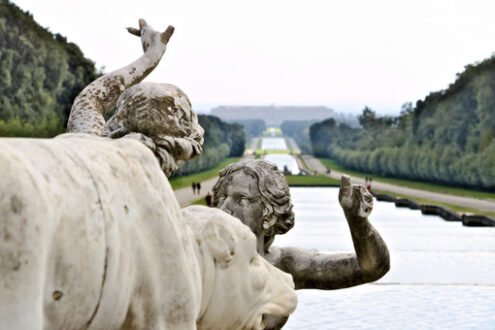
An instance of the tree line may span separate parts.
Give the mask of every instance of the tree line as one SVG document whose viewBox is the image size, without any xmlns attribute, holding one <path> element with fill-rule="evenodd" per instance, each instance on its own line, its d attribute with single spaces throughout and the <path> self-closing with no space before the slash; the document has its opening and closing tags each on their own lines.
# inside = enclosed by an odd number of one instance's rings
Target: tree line
<svg viewBox="0 0 495 330">
<path fill-rule="evenodd" d="M 495 56 L 481 62 L 466 66 L 462 73 L 457 74 L 457 79 L 447 89 L 431 93 L 423 100 L 419 100 L 414 106 L 410 103 L 403 104 L 400 116 L 380 116 L 366 106 L 359 118 L 361 128 L 353 128 L 344 124 L 337 124 L 332 118 L 315 124 L 310 127 L 310 138 L 313 151 L 316 156 L 336 159 L 345 166 L 351 169 L 388 176 L 489 190 L 495 190 Z"/>
<path fill-rule="evenodd" d="M 37 24 L 29 12 L 24 12 L 14 4 L 6 0 L 0 0 L 0 136 L 9 137 L 52 137 L 65 132 L 68 118 L 74 99 L 82 89 L 100 75 L 96 70 L 94 62 L 84 57 L 77 44 L 67 42 L 66 38 L 59 34 L 54 34 Z M 245 132 L 243 126 L 234 123 L 228 124 L 213 116 L 198 115 L 198 119 L 205 132 L 203 154 L 194 160 L 184 163 L 174 175 L 179 176 L 204 170 L 214 167 L 227 157 L 241 156 L 245 147 Z M 255 129 L 259 123 L 248 123 Z"/>
<path fill-rule="evenodd" d="M 319 121 L 312 119 L 314 120 L 291 120 L 283 121 L 280 127 L 284 135 L 288 136 L 294 139 L 298 145 L 302 152 L 312 154 L 312 144 L 309 132 L 311 126 Z M 357 116 L 353 114 L 334 113 L 332 117 L 337 124 L 344 124 L 349 127 L 359 127 Z"/>
<path fill-rule="evenodd" d="M 244 128 L 242 125 L 235 123 L 227 123 L 214 116 L 208 115 L 198 115 L 198 121 L 205 131 L 204 138 L 203 151 L 201 155 L 194 159 L 181 164 L 176 172 L 172 175 L 173 177 L 182 176 L 206 170 L 214 167 L 227 157 L 241 157 L 244 151 L 246 140 Z"/>
<path fill-rule="evenodd" d="M 235 120 L 228 120 L 229 123 L 235 123 L 240 125 L 244 127 L 245 134 L 248 141 L 253 138 L 261 136 L 266 129 L 266 126 L 264 120 L 260 119 L 246 119 L 242 120 L 239 119 Z"/>
<path fill-rule="evenodd" d="M 51 137 L 64 132 L 74 97 L 89 83 L 98 77 L 94 62 L 84 57 L 78 46 L 73 43 L 68 43 L 65 37 L 59 34 L 53 34 L 36 23 L 29 12 L 24 12 L 14 4 L 6 0 L 0 0 L 0 136 Z"/>
<path fill-rule="evenodd" d="M 311 154 L 312 150 L 311 141 L 309 137 L 309 127 L 317 122 L 316 120 L 299 121 L 301 120 L 292 121 L 288 121 L 283 121 L 280 127 L 284 135 L 288 136 L 294 139 L 294 140 L 303 152 Z"/>
</svg>

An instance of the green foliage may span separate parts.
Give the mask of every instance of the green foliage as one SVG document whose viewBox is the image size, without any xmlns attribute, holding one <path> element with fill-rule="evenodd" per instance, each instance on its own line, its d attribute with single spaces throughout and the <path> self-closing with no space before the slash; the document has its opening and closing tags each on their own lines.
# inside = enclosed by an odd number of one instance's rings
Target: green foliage
<svg viewBox="0 0 495 330">
<path fill-rule="evenodd" d="M 382 176 L 367 172 L 360 172 L 353 170 L 351 170 L 335 160 L 326 158 L 319 158 L 319 161 L 329 169 L 333 170 L 357 177 L 365 178 L 366 177 L 373 177 L 373 180 L 416 189 L 420 190 L 436 192 L 446 194 L 483 199 L 490 199 L 495 200 L 495 193 L 470 189 L 459 187 L 455 187 L 431 183 L 423 182 L 416 180 L 409 180 Z"/>
<path fill-rule="evenodd" d="M 244 120 L 240 120 L 228 121 L 230 122 L 239 124 L 243 126 L 245 131 L 246 139 L 249 140 L 253 138 L 261 136 L 266 128 L 265 123 L 263 120 L 259 119 L 246 119 Z"/>
<path fill-rule="evenodd" d="M 262 140 L 263 142 L 262 138 L 259 138 L 257 142 L 256 149 L 261 149 L 262 147 Z"/>
<path fill-rule="evenodd" d="M 287 149 L 255 149 L 255 155 L 275 154 L 291 154 L 291 150 Z"/>
<path fill-rule="evenodd" d="M 414 108 L 410 103 L 404 105 L 398 117 L 377 116 L 373 110 L 366 107 L 359 118 L 362 128 L 353 128 L 343 125 L 338 125 L 330 119 L 310 126 L 310 137 L 313 151 L 316 156 L 333 158 L 348 168 L 358 171 L 393 177 L 489 190 L 495 191 L 495 58 L 493 57 L 475 65 L 469 65 L 446 90 L 432 93 L 423 100 L 419 100 Z"/>
<path fill-rule="evenodd" d="M 25 13 L 14 4 L 4 0 L 0 6 L 0 136 L 7 136 L 50 137 L 64 132 L 66 124 L 73 100 L 83 87 L 95 79 L 97 75 L 93 62 L 85 58 L 79 48 L 74 43 L 68 43 L 64 37 L 58 34 L 54 35 L 37 24 L 29 13 Z"/>
<path fill-rule="evenodd" d="M 312 145 L 313 153 L 317 156 L 325 156 L 327 152 L 327 146 L 334 141 L 335 135 L 336 122 L 333 118 L 329 118 L 319 123 L 314 124 L 310 126 L 309 133 Z"/>
<path fill-rule="evenodd" d="M 287 175 L 285 176 L 290 187 L 291 186 L 340 186 L 340 181 L 336 179 L 326 176 L 320 174 L 316 176 L 300 175 Z"/>
<path fill-rule="evenodd" d="M 381 129 L 386 128 L 391 126 L 395 123 L 396 119 L 388 116 L 377 117 L 375 112 L 366 106 L 363 111 L 363 112 L 358 118 L 360 124 L 363 128 L 368 129 Z"/>
<path fill-rule="evenodd" d="M 173 175 L 173 177 L 179 177 L 190 174 L 199 172 L 210 169 L 214 167 L 227 157 L 241 157 L 245 148 L 245 136 L 243 127 L 237 123 L 230 124 L 222 121 L 217 117 L 209 115 L 198 115 L 198 121 L 205 131 L 204 138 L 203 151 L 200 156 L 192 160 L 182 163 L 177 171 Z"/>
<path fill-rule="evenodd" d="M 6 0 L 0 0 L 0 136 L 51 137 L 64 132 L 72 104 L 74 99 L 83 88 L 99 76 L 93 62 L 84 57 L 77 45 L 67 42 L 66 38 L 58 34 L 53 34 L 36 23 L 29 12 L 24 13 L 20 8 Z M 177 176 L 200 171 L 214 167 L 227 157 L 238 157 L 244 152 L 245 144 L 244 128 L 238 124 L 227 124 L 212 116 L 199 116 L 199 121 L 205 130 L 205 141 L 203 155 L 182 165 L 175 175 Z"/>
<path fill-rule="evenodd" d="M 173 189 L 178 189 L 186 187 L 191 187 L 193 182 L 201 182 L 218 176 L 220 170 L 221 170 L 229 164 L 237 162 L 241 158 L 237 157 L 230 158 L 226 158 L 223 160 L 213 168 L 208 170 L 188 175 L 180 177 L 172 177 L 169 181 Z"/>
<path fill-rule="evenodd" d="M 316 123 L 316 120 L 306 121 L 286 121 L 282 122 L 281 127 L 283 134 L 290 137 L 294 139 L 294 140 L 302 151 L 310 154 L 314 151 L 312 151 L 311 141 L 309 135 L 309 129 L 312 124 Z"/>
<path fill-rule="evenodd" d="M 267 137 L 282 137 L 283 134 L 282 133 L 281 129 L 277 127 L 269 127 L 271 128 L 267 128 L 264 132 L 263 130 L 262 136 Z"/>
<path fill-rule="evenodd" d="M 203 197 L 204 198 L 200 198 L 195 200 L 186 206 L 197 205 L 207 206 L 205 198 Z"/>
</svg>

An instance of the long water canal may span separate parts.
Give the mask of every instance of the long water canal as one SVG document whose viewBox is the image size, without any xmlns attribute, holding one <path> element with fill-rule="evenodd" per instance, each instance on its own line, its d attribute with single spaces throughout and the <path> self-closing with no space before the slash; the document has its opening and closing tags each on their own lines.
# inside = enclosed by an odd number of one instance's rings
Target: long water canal
<svg viewBox="0 0 495 330">
<path fill-rule="evenodd" d="M 418 211 L 395 208 L 394 203 L 376 202 L 370 219 L 387 243 L 391 254 L 391 271 L 377 282 L 346 289 L 330 291 L 314 290 L 298 290 L 299 303 L 284 329 L 353 329 L 357 328 L 374 329 L 495 329 L 495 228 L 481 227 L 464 227 L 460 222 L 447 222 L 436 216 L 424 216 Z M 316 249 L 323 253 L 353 252 L 351 237 L 341 208 L 337 201 L 338 188 L 290 188 L 296 219 L 295 227 L 286 234 L 277 237 L 273 245 L 284 246 L 297 246 L 310 249 Z"/>
</svg>

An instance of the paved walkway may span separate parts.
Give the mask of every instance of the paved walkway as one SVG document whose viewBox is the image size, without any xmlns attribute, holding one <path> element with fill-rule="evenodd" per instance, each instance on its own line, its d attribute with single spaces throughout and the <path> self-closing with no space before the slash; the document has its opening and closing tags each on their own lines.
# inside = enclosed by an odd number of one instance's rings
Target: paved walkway
<svg viewBox="0 0 495 330">
<path fill-rule="evenodd" d="M 439 193 L 416 189 L 390 184 L 373 180 L 372 187 L 374 189 L 387 191 L 398 194 L 441 202 L 484 211 L 495 212 L 495 200 L 486 200 Z M 219 177 L 215 177 L 200 183 L 202 187 L 199 194 L 194 194 L 191 187 L 182 188 L 174 191 L 175 195 L 181 206 L 185 206 L 200 198 L 204 198 L 209 190 L 210 192 Z M 326 168 L 319 160 L 312 156 L 303 154 L 303 158 L 310 169 L 326 175 Z M 365 185 L 365 180 L 362 178 L 351 176 L 351 182 Z M 332 170 L 329 176 L 333 178 L 340 179 L 344 173 Z M 243 156 L 243 158 L 253 158 L 252 154 Z M 257 139 L 252 139 L 255 140 L 252 144 L 257 143 Z M 295 141 L 290 141 L 295 145 Z"/>
<path fill-rule="evenodd" d="M 302 153 L 301 152 L 301 151 L 297 144 L 294 140 L 293 138 L 286 138 L 289 143 L 289 148 L 292 149 L 293 153 L 298 154 Z"/>
<path fill-rule="evenodd" d="M 202 182 L 201 184 L 200 194 L 193 194 L 192 186 L 174 190 L 174 192 L 176 197 L 179 203 L 182 207 L 188 205 L 193 202 L 201 198 L 203 198 L 207 195 L 208 191 L 212 191 L 212 189 L 218 178 L 219 177 L 215 177 Z"/>
<path fill-rule="evenodd" d="M 201 181 L 201 185 L 200 194 L 195 193 L 193 194 L 192 186 L 187 187 L 175 190 L 174 191 L 176 197 L 179 203 L 182 207 L 186 206 L 199 199 L 203 198 L 207 195 L 208 191 L 212 191 L 212 189 L 218 178 L 216 175 L 215 177 L 202 182 Z M 247 159 L 254 158 L 254 155 L 250 154 L 245 154 L 241 159 Z"/>
<path fill-rule="evenodd" d="M 261 139 L 259 138 L 253 138 L 251 141 L 251 143 L 248 148 L 244 151 L 244 155 L 249 154 L 253 154 L 255 152 L 258 142 Z"/>
<path fill-rule="evenodd" d="M 495 200 L 486 200 L 439 193 L 416 189 L 390 184 L 373 180 L 372 187 L 373 189 L 388 191 L 393 193 L 441 202 L 479 210 L 495 212 Z M 304 155 L 303 157 L 310 168 L 326 175 L 326 167 L 317 159 L 308 155 Z M 365 185 L 365 179 L 351 176 L 351 182 Z M 333 178 L 340 179 L 343 174 L 344 173 L 332 170 L 329 176 Z"/>
</svg>

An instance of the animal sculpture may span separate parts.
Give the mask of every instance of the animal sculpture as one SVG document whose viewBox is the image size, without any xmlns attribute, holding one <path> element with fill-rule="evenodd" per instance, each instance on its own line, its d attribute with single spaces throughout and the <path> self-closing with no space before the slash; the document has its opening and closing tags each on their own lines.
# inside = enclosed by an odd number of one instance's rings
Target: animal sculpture
<svg viewBox="0 0 495 330">
<path fill-rule="evenodd" d="M 220 210 L 201 207 L 181 209 L 155 155 L 143 143 L 129 138 L 113 139 L 83 134 L 65 134 L 53 139 L 0 139 L 0 293 L 0 329 L 262 329 L 262 315 L 288 315 L 294 310 L 297 300 L 291 276 L 275 268 L 257 254 L 254 234 L 237 219 Z"/>
</svg>

